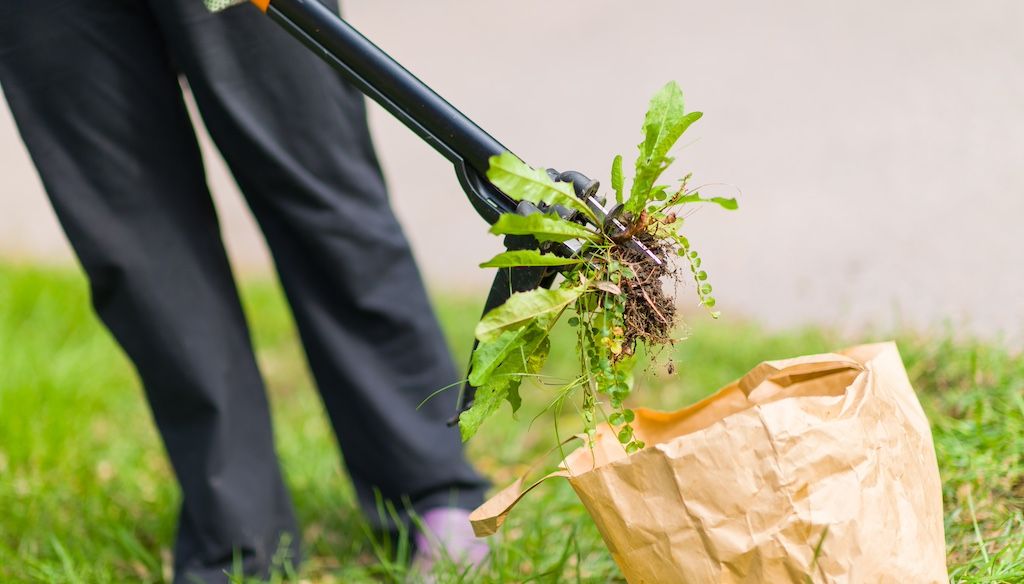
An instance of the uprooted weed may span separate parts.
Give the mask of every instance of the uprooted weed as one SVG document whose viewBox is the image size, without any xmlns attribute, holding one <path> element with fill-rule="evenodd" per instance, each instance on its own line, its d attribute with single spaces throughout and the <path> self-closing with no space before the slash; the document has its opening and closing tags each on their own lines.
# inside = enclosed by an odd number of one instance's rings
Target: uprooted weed
<svg viewBox="0 0 1024 584">
<path fill-rule="evenodd" d="M 642 355 L 655 355 L 671 345 L 677 318 L 674 295 L 665 294 L 665 287 L 690 269 L 699 303 L 717 317 L 712 289 L 698 255 L 682 232 L 684 208 L 706 202 L 732 211 L 738 206 L 734 198 L 704 196 L 697 188 L 687 188 L 689 174 L 674 184 L 658 183 L 673 160 L 670 151 L 688 127 L 703 114 L 685 111 L 682 93 L 677 84 L 669 83 L 653 97 L 643 123 L 644 140 L 640 145 L 630 186 L 627 190 L 622 155 L 613 158 L 611 176 L 614 204 L 597 207 L 592 195 L 578 198 L 572 185 L 555 181 L 545 170 L 533 168 L 508 152 L 490 159 L 487 180 L 514 200 L 537 206 L 543 213 L 502 215 L 490 229 L 491 234 L 509 236 L 532 235 L 540 245 L 535 249 L 511 249 L 480 265 L 501 269 L 534 268 L 557 269 L 565 279 L 553 289 L 536 289 L 512 294 L 502 305 L 487 312 L 474 329 L 478 343 L 472 361 L 468 383 L 477 389 L 472 407 L 458 418 L 463 439 L 468 439 L 506 400 L 516 413 L 523 401 L 519 391 L 523 378 L 539 378 L 552 347 L 548 334 L 563 315 L 576 331 L 579 375 L 558 386 L 549 407 L 557 411 L 566 403 L 579 411 L 588 434 L 596 432 L 596 422 L 605 418 L 629 453 L 645 447 L 634 438 L 631 423 L 636 415 L 624 405 L 633 388 L 633 370 Z M 676 268 L 670 260 L 682 257 L 684 267 Z M 579 245 L 558 247 L 572 240 Z"/>
</svg>

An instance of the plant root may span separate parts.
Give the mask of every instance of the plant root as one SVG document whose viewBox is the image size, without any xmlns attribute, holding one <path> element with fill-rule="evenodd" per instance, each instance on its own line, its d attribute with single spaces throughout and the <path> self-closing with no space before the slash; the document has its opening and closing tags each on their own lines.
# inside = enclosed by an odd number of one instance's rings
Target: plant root
<svg viewBox="0 0 1024 584">
<path fill-rule="evenodd" d="M 617 245 L 612 250 L 613 258 L 629 268 L 633 273 L 633 278 L 623 278 L 620 286 L 626 297 L 624 316 L 625 329 L 623 336 L 624 354 L 632 354 L 640 341 L 650 349 L 673 343 L 671 334 L 676 322 L 676 308 L 673 299 L 663 291 L 664 280 L 677 277 L 667 260 L 658 266 L 643 253 L 622 245 Z M 641 232 L 636 237 L 661 258 L 666 258 L 675 252 L 668 242 L 658 240 L 647 232 Z"/>
</svg>

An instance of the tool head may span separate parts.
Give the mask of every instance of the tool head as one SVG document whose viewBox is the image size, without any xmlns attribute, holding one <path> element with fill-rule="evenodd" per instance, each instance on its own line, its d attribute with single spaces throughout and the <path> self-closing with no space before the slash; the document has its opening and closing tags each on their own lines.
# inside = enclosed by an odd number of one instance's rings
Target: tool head
<svg viewBox="0 0 1024 584">
<path fill-rule="evenodd" d="M 561 172 L 548 167 L 547 174 L 552 180 L 572 184 L 575 195 L 589 207 L 593 217 L 587 216 L 580 212 L 557 205 L 550 206 L 522 201 L 510 212 L 525 216 L 540 213 L 555 213 L 564 219 L 591 226 L 607 234 L 616 242 L 639 253 L 656 266 L 661 266 L 665 260 L 628 231 L 622 205 L 613 205 L 609 209 L 603 196 L 598 195 L 600 184 L 576 171 Z M 560 268 L 519 267 L 508 269 L 499 269 L 485 304 L 484 315 L 505 303 L 514 292 L 520 292 L 539 287 L 551 287 Z M 589 253 L 581 240 L 575 239 L 559 242 L 551 241 L 539 243 L 532 236 L 508 235 L 505 240 L 506 249 L 537 249 L 563 257 L 576 257 Z M 461 415 L 473 405 L 477 388 L 467 381 L 460 390 L 456 415 L 448 421 L 448 427 L 457 425 Z M 482 190 L 466 190 L 471 199 L 477 198 L 483 201 L 489 194 Z M 496 196 L 506 198 L 498 190 Z"/>
<path fill-rule="evenodd" d="M 598 195 L 600 186 L 599 182 L 590 179 L 581 173 L 575 171 L 559 172 L 553 169 L 547 169 L 548 174 L 555 181 L 572 183 L 576 196 L 586 204 L 601 224 L 593 225 L 614 238 L 626 234 L 628 230 L 621 217 L 622 205 L 615 205 L 610 209 L 606 208 L 604 198 Z M 661 265 L 663 260 L 635 236 L 630 235 L 622 244 L 646 256 L 648 260 L 657 265 Z M 581 221 L 585 219 L 576 213 L 575 217 Z"/>
</svg>

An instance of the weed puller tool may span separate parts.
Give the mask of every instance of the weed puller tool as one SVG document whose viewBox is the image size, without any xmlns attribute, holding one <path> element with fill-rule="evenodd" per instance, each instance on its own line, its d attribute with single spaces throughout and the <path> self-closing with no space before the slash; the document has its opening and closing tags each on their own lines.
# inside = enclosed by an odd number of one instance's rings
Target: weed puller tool
<svg viewBox="0 0 1024 584">
<path fill-rule="evenodd" d="M 474 208 L 491 225 L 504 213 L 534 214 L 555 212 L 565 218 L 592 226 L 613 236 L 625 233 L 626 228 L 617 217 L 617 209 L 606 209 L 603 198 L 598 196 L 599 183 L 578 172 L 547 171 L 553 180 L 571 183 L 576 196 L 590 208 L 599 224 L 579 213 L 557 206 L 546 208 L 515 200 L 488 181 L 486 175 L 491 158 L 509 150 L 441 97 L 332 11 L 315 0 L 251 0 L 258 8 L 343 75 L 346 79 L 403 123 L 453 164 L 459 181 Z M 513 293 L 552 285 L 558 269 L 538 267 L 499 268 L 486 301 L 484 313 L 503 304 Z M 540 249 L 568 258 L 584 252 L 578 240 L 540 244 L 531 236 L 506 236 L 505 245 L 508 249 Z M 459 415 L 472 405 L 476 388 L 467 383 L 460 392 L 458 410 L 450 425 L 457 423 Z M 635 237 L 626 243 L 659 264 L 663 261 Z M 210 10 L 223 9 L 247 0 L 204 0 Z"/>
</svg>

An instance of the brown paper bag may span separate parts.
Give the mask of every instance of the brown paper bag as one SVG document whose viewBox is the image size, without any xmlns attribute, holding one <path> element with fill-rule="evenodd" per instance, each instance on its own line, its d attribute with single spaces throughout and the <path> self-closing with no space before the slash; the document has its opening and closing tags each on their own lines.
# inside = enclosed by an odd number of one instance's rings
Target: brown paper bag
<svg viewBox="0 0 1024 584">
<path fill-rule="evenodd" d="M 630 583 L 779 582 L 947 583 L 940 479 L 929 425 L 908 379 L 895 344 L 882 342 L 833 353 L 766 362 L 702 402 L 672 413 L 638 409 L 634 430 L 649 447 L 628 457 L 607 425 L 600 426 L 592 448 L 582 446 L 567 456 L 560 470 L 524 489 L 520 479 L 474 511 L 470 518 L 478 537 L 493 534 L 520 497 L 542 481 L 555 476 L 566 477 L 590 513 L 618 565 Z"/>
</svg>

